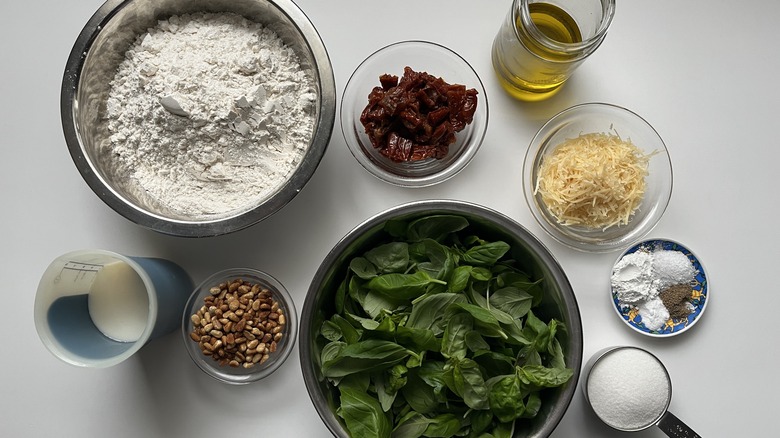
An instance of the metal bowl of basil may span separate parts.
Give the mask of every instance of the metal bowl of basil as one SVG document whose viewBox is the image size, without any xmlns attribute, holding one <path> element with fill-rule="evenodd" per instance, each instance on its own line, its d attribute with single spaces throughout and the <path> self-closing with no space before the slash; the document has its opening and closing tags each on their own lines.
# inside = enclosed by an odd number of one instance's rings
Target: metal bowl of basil
<svg viewBox="0 0 780 438">
<path fill-rule="evenodd" d="M 300 359 L 307 391 L 323 423 L 337 437 L 499 436 L 504 437 L 548 437 L 565 414 L 577 387 L 582 360 L 582 326 L 576 298 L 564 271 L 545 246 L 517 222 L 491 209 L 462 201 L 416 201 L 389 209 L 363 222 L 337 243 L 321 264 L 310 285 L 301 316 Z"/>
</svg>

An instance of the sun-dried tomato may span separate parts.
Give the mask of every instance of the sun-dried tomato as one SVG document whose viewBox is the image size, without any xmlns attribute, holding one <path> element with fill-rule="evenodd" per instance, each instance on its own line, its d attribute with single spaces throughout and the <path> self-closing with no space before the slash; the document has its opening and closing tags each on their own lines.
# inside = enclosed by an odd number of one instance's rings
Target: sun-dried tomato
<svg viewBox="0 0 780 438">
<path fill-rule="evenodd" d="M 368 97 L 369 102 L 361 114 L 360 120 L 372 144 L 382 155 L 395 162 L 414 161 L 431 158 L 440 159 L 447 155 L 450 145 L 455 142 L 455 134 L 472 122 L 477 106 L 477 91 L 458 84 L 448 84 L 442 79 L 423 72 L 417 72 L 406 66 L 402 78 L 385 73 L 379 77 L 380 85 L 372 90 Z"/>
</svg>

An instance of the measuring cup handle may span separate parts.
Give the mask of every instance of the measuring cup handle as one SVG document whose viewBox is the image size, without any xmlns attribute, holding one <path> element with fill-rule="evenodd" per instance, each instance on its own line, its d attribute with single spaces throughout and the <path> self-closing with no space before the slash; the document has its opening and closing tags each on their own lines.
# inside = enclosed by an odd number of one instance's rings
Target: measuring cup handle
<svg viewBox="0 0 780 438">
<path fill-rule="evenodd" d="M 672 438 L 701 438 L 699 435 L 686 425 L 674 415 L 671 412 L 667 411 L 660 420 L 657 426 L 668 436 Z"/>
</svg>

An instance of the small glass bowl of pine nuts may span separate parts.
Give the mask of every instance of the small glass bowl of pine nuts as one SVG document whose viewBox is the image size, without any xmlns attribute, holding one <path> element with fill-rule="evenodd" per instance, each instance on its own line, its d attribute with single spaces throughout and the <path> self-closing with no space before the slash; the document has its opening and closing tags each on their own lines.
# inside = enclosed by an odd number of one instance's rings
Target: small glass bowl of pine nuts
<svg viewBox="0 0 780 438">
<path fill-rule="evenodd" d="M 187 352 L 198 367 L 212 378 L 231 384 L 244 384 L 254 382 L 268 376 L 284 363 L 293 348 L 297 335 L 297 317 L 293 301 L 281 283 L 269 274 L 258 270 L 246 268 L 235 268 L 217 272 L 199 285 L 191 295 L 185 307 L 182 322 L 182 333 Z"/>
</svg>

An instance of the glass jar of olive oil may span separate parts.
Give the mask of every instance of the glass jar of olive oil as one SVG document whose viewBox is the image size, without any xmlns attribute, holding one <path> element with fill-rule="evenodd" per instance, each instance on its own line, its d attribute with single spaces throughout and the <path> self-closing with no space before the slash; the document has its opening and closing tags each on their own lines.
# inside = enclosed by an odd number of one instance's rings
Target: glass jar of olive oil
<svg viewBox="0 0 780 438">
<path fill-rule="evenodd" d="M 494 41 L 492 49 L 492 61 L 495 72 L 503 88 L 515 98 L 528 101 L 543 100 L 553 95 L 584 60 L 599 47 L 606 34 L 614 14 L 615 0 L 515 0 Z"/>
</svg>

